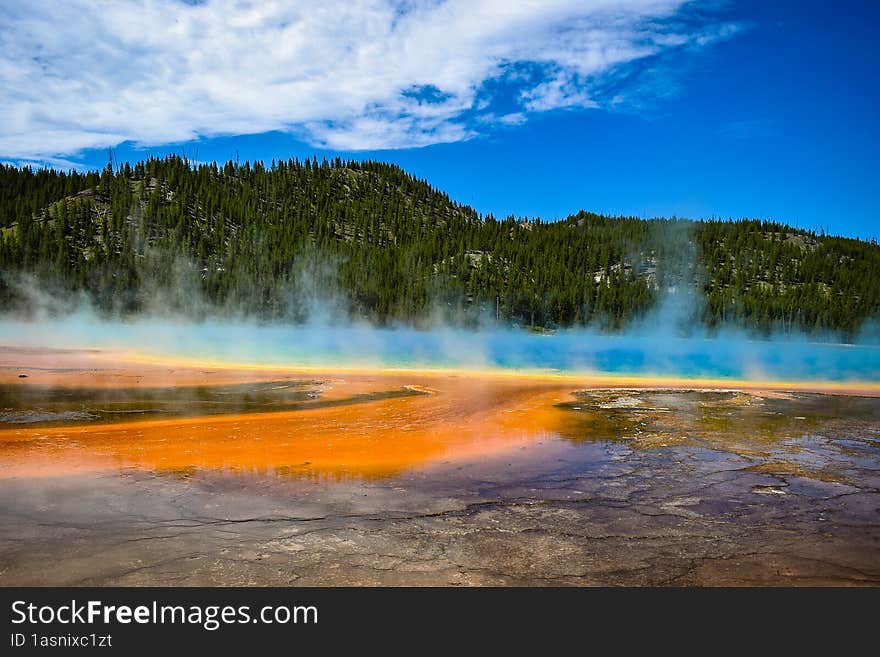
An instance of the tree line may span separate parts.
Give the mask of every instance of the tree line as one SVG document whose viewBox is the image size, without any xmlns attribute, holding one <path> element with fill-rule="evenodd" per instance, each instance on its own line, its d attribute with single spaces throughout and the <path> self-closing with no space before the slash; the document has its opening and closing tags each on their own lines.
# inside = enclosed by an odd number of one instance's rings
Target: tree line
<svg viewBox="0 0 880 657">
<path fill-rule="evenodd" d="M 469 324 L 491 321 L 542 328 L 596 325 L 615 331 L 652 312 L 671 290 L 688 290 L 695 300 L 688 318 L 710 328 L 733 325 L 759 331 L 835 332 L 851 337 L 880 310 L 880 249 L 875 243 L 818 234 L 763 220 L 693 222 L 685 220 L 605 216 L 583 211 L 559 221 L 481 215 L 396 166 L 375 161 L 299 160 L 192 165 L 184 158 L 172 156 L 86 173 L 0 166 L 0 307 L 25 313 L 32 302 L 21 281 L 29 280 L 58 297 L 85 298 L 102 313 L 127 315 L 162 310 L 203 316 L 227 312 L 268 320 L 302 321 L 315 311 L 368 320 L 380 325 L 399 323 L 423 326 L 439 320 Z"/>
</svg>

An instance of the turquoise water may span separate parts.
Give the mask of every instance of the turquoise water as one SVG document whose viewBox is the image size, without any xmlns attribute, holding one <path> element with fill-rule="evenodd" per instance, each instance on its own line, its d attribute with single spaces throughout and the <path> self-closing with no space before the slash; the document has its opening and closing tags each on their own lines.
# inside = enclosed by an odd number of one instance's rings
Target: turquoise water
<svg viewBox="0 0 880 657">
<path fill-rule="evenodd" d="M 357 367 L 500 368 L 665 376 L 791 380 L 880 381 L 880 346 L 831 344 L 798 340 L 750 340 L 738 334 L 713 338 L 681 338 L 652 334 L 608 335 L 584 331 L 561 331 L 548 336 L 520 330 L 471 331 L 450 329 L 423 331 L 408 329 L 384 330 L 353 326 L 261 326 L 228 323 L 190 324 L 163 321 L 112 323 L 75 317 L 50 323 L 0 322 L 0 343 L 7 345 L 119 348 L 159 356 L 265 365 L 340 366 Z"/>
</svg>

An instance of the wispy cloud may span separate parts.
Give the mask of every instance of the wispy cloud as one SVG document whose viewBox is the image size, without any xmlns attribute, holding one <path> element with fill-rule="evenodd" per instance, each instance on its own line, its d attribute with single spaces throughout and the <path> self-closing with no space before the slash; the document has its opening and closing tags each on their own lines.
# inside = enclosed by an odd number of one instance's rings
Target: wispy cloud
<svg viewBox="0 0 880 657">
<path fill-rule="evenodd" d="M 276 130 L 293 132 L 314 145 L 343 150 L 399 148 L 465 140 L 496 125 L 524 123 L 530 114 L 565 108 L 612 107 L 612 98 L 603 98 L 601 80 L 633 63 L 686 45 L 694 49 L 729 35 L 734 28 L 705 18 L 684 20 L 693 4 L 682 0 L 431 0 L 274 1 L 210 0 L 195 3 L 176 0 L 35 0 L 0 5 L 0 157 L 16 160 L 62 160 L 86 149 L 112 146 L 125 141 L 151 146 L 220 135 L 253 134 Z M 507 85 L 506 107 L 487 89 L 500 80 Z M 532 74 L 518 77 L 516 69 L 528 65 Z"/>
</svg>

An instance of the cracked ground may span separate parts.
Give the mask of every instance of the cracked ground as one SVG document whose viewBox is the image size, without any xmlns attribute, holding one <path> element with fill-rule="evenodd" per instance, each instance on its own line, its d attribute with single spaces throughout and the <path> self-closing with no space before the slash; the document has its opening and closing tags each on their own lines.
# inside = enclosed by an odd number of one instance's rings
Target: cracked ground
<svg viewBox="0 0 880 657">
<path fill-rule="evenodd" d="M 276 471 L 219 468 L 164 471 L 122 466 L 111 471 L 0 479 L 0 581 L 5 585 L 860 585 L 880 584 L 880 399 L 815 395 L 631 391 L 583 391 L 556 406 L 562 420 L 556 428 L 503 454 L 438 462 L 379 476 L 347 476 L 314 472 L 293 476 Z"/>
</svg>

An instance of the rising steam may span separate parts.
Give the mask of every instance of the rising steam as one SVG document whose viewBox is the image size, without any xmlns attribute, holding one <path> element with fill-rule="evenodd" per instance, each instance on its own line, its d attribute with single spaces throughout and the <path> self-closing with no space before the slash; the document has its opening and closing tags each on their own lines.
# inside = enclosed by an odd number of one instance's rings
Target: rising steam
<svg viewBox="0 0 880 657">
<path fill-rule="evenodd" d="M 281 319 L 270 322 L 254 319 L 233 305 L 219 308 L 208 303 L 200 292 L 198 268 L 183 260 L 146 292 L 146 311 L 133 316 L 94 308 L 84 296 L 63 296 L 26 278 L 6 279 L 26 302 L 26 310 L 11 311 L 0 319 L 0 344 L 33 347 L 95 347 L 202 362 L 296 367 L 505 369 L 568 373 L 597 373 L 766 380 L 880 381 L 880 333 L 877 322 L 867 322 L 857 344 L 842 344 L 838 336 L 779 335 L 759 338 L 729 326 L 709 333 L 700 320 L 704 302 L 699 290 L 705 279 L 687 222 L 658 223 L 665 258 L 656 269 L 656 285 L 663 294 L 652 312 L 631 322 L 627 332 L 612 334 L 595 327 L 539 332 L 498 324 L 490 312 L 484 311 L 465 329 L 456 318 L 456 305 L 438 295 L 427 325 L 378 327 L 347 312 L 351 305 L 337 293 L 336 264 L 312 253 L 292 265 L 285 297 L 277 300 Z M 256 281 L 250 294 L 262 293 Z"/>
</svg>

